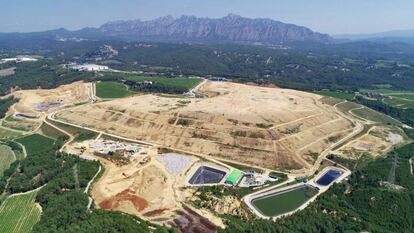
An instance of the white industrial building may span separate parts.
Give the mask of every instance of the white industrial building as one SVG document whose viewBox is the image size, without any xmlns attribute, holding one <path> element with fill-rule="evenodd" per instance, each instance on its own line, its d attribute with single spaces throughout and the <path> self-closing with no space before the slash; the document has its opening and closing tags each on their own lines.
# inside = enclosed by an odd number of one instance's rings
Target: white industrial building
<svg viewBox="0 0 414 233">
<path fill-rule="evenodd" d="M 0 64 L 3 63 L 11 62 L 15 62 L 19 63 L 20 62 L 24 62 L 37 61 L 38 59 L 30 57 L 18 56 L 19 57 L 9 58 L 5 58 L 0 60 Z"/>
<path fill-rule="evenodd" d="M 93 150 L 102 154 L 108 154 L 113 153 L 117 151 L 123 150 L 125 156 L 131 156 L 136 153 L 141 149 L 141 146 L 137 144 L 129 144 L 114 141 L 110 140 L 94 140 L 89 143 L 89 148 Z"/>
<path fill-rule="evenodd" d="M 94 64 L 84 64 L 80 65 L 76 64 L 71 64 L 67 66 L 70 67 L 68 68 L 75 70 L 82 71 L 86 71 L 90 72 L 95 71 L 102 71 L 109 70 L 109 67 L 107 66 L 98 65 Z"/>
</svg>

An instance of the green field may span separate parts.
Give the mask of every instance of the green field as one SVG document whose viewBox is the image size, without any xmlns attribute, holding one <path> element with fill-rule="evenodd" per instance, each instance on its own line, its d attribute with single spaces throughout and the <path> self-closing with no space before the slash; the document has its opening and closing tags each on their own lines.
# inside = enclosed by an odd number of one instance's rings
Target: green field
<svg viewBox="0 0 414 233">
<path fill-rule="evenodd" d="M 22 134 L 14 131 L 8 130 L 4 128 L 0 128 L 0 139 L 4 139 L 13 138 L 17 137 L 21 135 Z"/>
<path fill-rule="evenodd" d="M 154 83 L 169 87 L 173 87 L 184 88 L 188 90 L 189 90 L 198 85 L 202 80 L 203 79 L 196 78 L 178 77 L 174 78 L 170 78 L 158 76 L 151 77 L 147 76 L 139 76 L 127 75 L 124 77 L 126 80 L 135 81 L 151 81 Z"/>
<path fill-rule="evenodd" d="M 251 202 L 260 212 L 266 216 L 275 216 L 295 210 L 297 208 L 303 204 L 317 193 L 316 190 L 306 186 L 304 187 L 298 188 L 287 192 L 263 198 L 260 198 Z"/>
<path fill-rule="evenodd" d="M 66 134 L 49 125 L 45 123 L 44 122 L 40 128 L 41 133 L 46 136 L 52 138 L 56 139 L 61 136 L 65 136 Z"/>
<path fill-rule="evenodd" d="M 324 96 L 326 97 L 321 98 L 320 101 L 325 104 L 327 104 L 333 106 L 340 103 L 344 101 L 344 100 L 332 97 Z"/>
<path fill-rule="evenodd" d="M 2 144 L 0 144 L 0 177 L 2 176 L 4 171 L 9 168 L 9 167 L 16 159 L 14 152 L 13 152 L 9 146 Z"/>
<path fill-rule="evenodd" d="M 407 94 L 405 93 L 403 94 L 389 94 L 389 96 L 397 97 L 401 99 L 405 99 L 409 101 L 414 101 L 414 93 Z"/>
<path fill-rule="evenodd" d="M 12 122 L 13 121 L 19 122 L 23 120 L 12 115 L 10 115 L 6 117 L 5 120 L 6 121 Z"/>
<path fill-rule="evenodd" d="M 384 100 L 383 100 L 385 103 L 394 107 L 403 108 L 414 108 L 414 99 L 413 101 L 414 95 L 389 95 L 389 98 L 384 98 Z"/>
<path fill-rule="evenodd" d="M 384 114 L 380 113 L 368 108 L 365 107 L 361 109 L 352 110 L 352 113 L 361 118 L 372 121 L 382 124 L 386 124 L 401 125 L 401 123 L 394 119 Z"/>
<path fill-rule="evenodd" d="M 388 97 L 389 98 L 384 98 L 383 101 L 387 104 L 394 107 L 405 108 L 414 108 L 414 92 L 405 91 L 388 89 L 382 88 L 384 89 L 361 89 L 360 91 L 363 93 L 369 92 L 382 94 Z"/>
<path fill-rule="evenodd" d="M 350 101 L 342 103 L 341 103 L 337 105 L 337 108 L 341 110 L 342 112 L 347 113 L 348 113 L 349 110 L 362 107 L 362 105 L 357 104 L 353 102 L 348 102 Z"/>
<path fill-rule="evenodd" d="M 36 154 L 41 152 L 50 150 L 53 146 L 55 140 L 52 139 L 41 135 L 39 134 L 31 134 L 33 135 L 26 136 L 16 139 L 15 140 L 15 141 L 21 143 L 24 147 L 25 145 L 26 151 L 28 156 L 32 154 Z"/>
<path fill-rule="evenodd" d="M 313 93 L 318 94 L 323 96 L 332 97 L 340 99 L 348 100 L 353 99 L 355 95 L 354 93 L 350 93 L 335 91 L 321 90 L 323 91 L 317 91 Z"/>
<path fill-rule="evenodd" d="M 23 149 L 21 145 L 13 141 L 7 141 L 7 143 L 13 151 L 15 155 L 17 161 L 18 160 L 22 160 L 26 157 L 25 156 L 23 152 Z"/>
<path fill-rule="evenodd" d="M 393 94 L 405 94 L 409 93 L 414 94 L 413 92 L 398 90 L 389 89 L 385 88 L 381 88 L 377 89 L 360 89 L 359 91 L 362 93 L 372 92 L 373 93 L 378 93 L 386 95 Z"/>
<path fill-rule="evenodd" d="M 18 124 L 22 121 L 3 121 L 2 124 L 2 126 L 7 128 L 10 129 L 21 131 L 30 131 L 30 127 L 24 126 L 25 125 L 20 125 Z"/>
<path fill-rule="evenodd" d="M 23 194 L 10 196 L 5 200 L 0 207 L 0 233 L 30 233 L 34 225 L 40 220 L 41 210 L 35 205 L 34 201 L 38 191 L 34 191 Z"/>
<path fill-rule="evenodd" d="M 49 121 L 51 123 L 61 129 L 67 132 L 75 137 L 74 140 L 76 142 L 88 140 L 95 138 L 98 136 L 98 133 L 84 129 L 61 123 L 57 122 L 53 122 Z"/>
<path fill-rule="evenodd" d="M 101 81 L 103 82 L 98 82 L 96 85 L 96 95 L 100 98 L 122 98 L 130 96 L 134 94 L 134 92 L 128 90 L 126 85 L 125 85 L 121 83 L 109 81 Z"/>
</svg>

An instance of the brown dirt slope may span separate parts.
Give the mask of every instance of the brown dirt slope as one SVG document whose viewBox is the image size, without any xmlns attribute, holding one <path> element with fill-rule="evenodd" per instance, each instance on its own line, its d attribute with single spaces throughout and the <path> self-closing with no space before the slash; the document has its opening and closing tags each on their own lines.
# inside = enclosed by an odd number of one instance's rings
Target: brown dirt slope
<svg viewBox="0 0 414 233">
<path fill-rule="evenodd" d="M 283 169 L 297 169 L 306 168 L 312 165 L 316 159 L 314 154 L 322 151 L 351 131 L 352 123 L 337 113 L 333 107 L 320 101 L 320 96 L 309 93 L 286 89 L 260 87 L 224 82 L 206 82 L 199 91 L 211 97 L 200 99 L 165 97 L 149 94 L 82 106 L 61 112 L 56 116 L 62 120 L 127 137 L 150 142 L 164 146 L 264 167 Z"/>
</svg>

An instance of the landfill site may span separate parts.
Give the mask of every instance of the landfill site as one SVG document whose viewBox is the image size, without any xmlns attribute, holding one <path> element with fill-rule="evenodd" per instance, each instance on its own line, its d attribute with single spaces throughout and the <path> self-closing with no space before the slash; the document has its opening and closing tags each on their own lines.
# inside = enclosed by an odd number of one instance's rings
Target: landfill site
<svg viewBox="0 0 414 233">
<path fill-rule="evenodd" d="M 313 155 L 321 152 L 337 141 L 343 138 L 353 130 L 353 123 L 341 114 L 337 113 L 333 106 L 320 102 L 321 96 L 309 93 L 286 89 L 268 88 L 224 82 L 213 82 L 209 81 L 201 87 L 198 91 L 209 97 L 189 99 L 185 101 L 177 97 L 165 97 L 152 94 L 142 95 L 102 102 L 91 105 L 85 105 L 56 113 L 58 119 L 108 133 L 119 135 L 128 138 L 145 141 L 169 148 L 205 155 L 224 160 L 237 161 L 249 165 L 284 170 L 295 170 L 306 169 L 312 166 L 318 158 Z"/>
<path fill-rule="evenodd" d="M 40 89 L 14 92 L 19 101 L 11 107 L 8 114 L 12 119 L 3 121 L 3 126 L 10 124 L 26 124 L 35 130 L 44 122 L 62 124 L 96 136 L 90 139 L 73 142 L 74 134 L 64 148 L 65 152 L 90 160 L 99 160 L 104 171 L 94 182 L 90 191 L 91 200 L 96 208 L 123 212 L 138 216 L 154 223 L 173 226 L 184 232 L 216 232 L 217 228 L 225 226 L 219 214 L 233 214 L 243 216 L 251 214 L 261 218 L 274 219 L 290 214 L 305 207 L 334 183 L 344 180 L 349 174 L 346 168 L 333 167 L 335 163 L 329 160 L 325 169 L 319 167 L 326 160 L 327 152 L 333 152 L 348 159 L 358 159 L 349 152 L 358 149 L 376 156 L 380 151 L 399 144 L 404 140 L 403 135 L 388 126 L 376 124 L 365 130 L 365 122 L 354 116 L 350 109 L 343 107 L 348 102 L 331 102 L 318 95 L 294 90 L 262 87 L 225 82 L 204 81 L 194 97 L 150 94 L 142 94 L 124 98 L 102 101 L 94 99 L 94 84 L 79 82 L 46 91 Z M 204 187 L 227 187 L 231 190 L 250 190 L 242 196 L 228 196 L 222 199 L 209 196 L 204 203 L 200 198 L 200 190 Z M 275 203 L 290 204 L 276 212 L 271 207 Z M 202 203 L 210 208 L 196 208 L 194 203 Z M 323 174 L 319 177 L 307 178 L 319 172 Z"/>
</svg>

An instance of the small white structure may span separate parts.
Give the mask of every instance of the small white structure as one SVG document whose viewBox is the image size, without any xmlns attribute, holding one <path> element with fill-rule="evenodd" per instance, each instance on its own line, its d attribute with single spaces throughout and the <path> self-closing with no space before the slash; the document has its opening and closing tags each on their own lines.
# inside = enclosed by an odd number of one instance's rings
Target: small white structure
<svg viewBox="0 0 414 233">
<path fill-rule="evenodd" d="M 141 148 L 141 146 L 137 144 L 132 143 L 130 144 L 123 143 L 110 140 L 94 140 L 89 142 L 89 148 L 96 152 L 103 154 L 107 154 L 114 153 L 117 151 L 124 151 L 124 155 L 128 157 L 129 157 L 139 152 Z"/>
<path fill-rule="evenodd" d="M 75 64 L 71 64 L 67 66 L 69 67 L 69 68 L 74 70 L 81 71 L 86 71 L 90 72 L 97 71 L 102 71 L 109 70 L 109 67 L 107 66 L 98 65 L 94 64 L 87 64 L 79 65 Z"/>
<path fill-rule="evenodd" d="M 239 185 L 241 187 L 252 187 L 264 185 L 267 181 L 274 182 L 272 181 L 276 181 L 279 179 L 271 178 L 266 174 L 258 173 L 254 171 L 249 171 L 247 172 L 246 172 L 241 181 Z"/>
<path fill-rule="evenodd" d="M 18 62 L 16 63 L 25 62 L 29 62 L 38 61 L 38 59 L 30 57 L 24 56 L 17 56 L 19 57 L 9 58 L 5 58 L 0 60 L 0 65 L 1 63 L 14 62 Z"/>
</svg>

